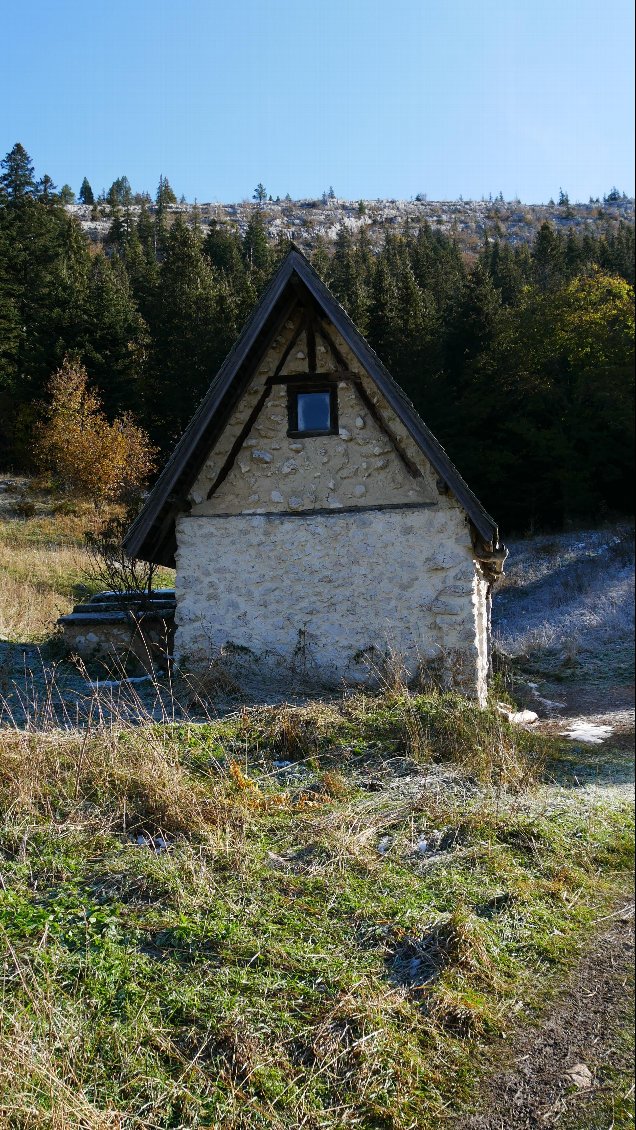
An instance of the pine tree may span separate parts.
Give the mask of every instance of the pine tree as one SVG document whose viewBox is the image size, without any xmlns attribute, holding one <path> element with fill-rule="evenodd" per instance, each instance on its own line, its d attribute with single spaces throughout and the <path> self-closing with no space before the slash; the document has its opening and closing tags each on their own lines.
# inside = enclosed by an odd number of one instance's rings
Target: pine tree
<svg viewBox="0 0 636 1130">
<path fill-rule="evenodd" d="M 330 275 L 331 259 L 324 238 L 319 234 L 314 241 L 311 257 L 312 265 L 323 280 L 330 286 Z"/>
<path fill-rule="evenodd" d="M 132 203 L 133 197 L 132 190 L 127 176 L 121 176 L 112 183 L 108 191 L 106 199 L 108 204 L 112 207 L 123 206 L 128 206 Z"/>
<path fill-rule="evenodd" d="M 84 176 L 80 189 L 78 198 L 80 203 L 88 205 L 93 205 L 95 202 L 94 194 L 88 179 Z"/>
<path fill-rule="evenodd" d="M 335 243 L 335 248 L 330 267 L 330 284 L 336 296 L 359 328 L 364 333 L 367 327 L 369 303 L 368 282 L 363 276 L 361 269 L 361 259 L 358 254 L 349 228 L 343 225 L 339 228 Z"/>
<path fill-rule="evenodd" d="M 51 178 L 48 174 L 44 175 L 37 184 L 36 188 L 37 196 L 41 203 L 46 204 L 50 204 L 54 202 L 59 202 L 59 197 L 57 193 L 57 189 Z"/>
<path fill-rule="evenodd" d="M 150 221 L 150 237 L 143 234 L 142 216 L 140 215 L 137 225 L 133 225 L 124 245 L 122 255 L 132 294 L 139 313 L 146 321 L 151 317 L 154 306 L 160 271 L 154 249 L 154 225 L 146 210 L 146 216 Z"/>
<path fill-rule="evenodd" d="M 243 251 L 241 239 L 237 229 L 226 224 L 211 222 L 203 244 L 204 251 L 213 267 L 218 271 L 223 273 L 228 279 L 236 279 L 244 270 Z"/>
<path fill-rule="evenodd" d="M 482 256 L 482 261 L 501 297 L 502 303 L 507 306 L 513 306 L 517 304 L 530 272 L 527 257 L 523 259 L 508 243 L 497 240 L 487 247 Z"/>
<path fill-rule="evenodd" d="M 561 282 L 564 272 L 564 251 L 562 237 L 556 233 L 548 222 L 543 222 L 535 238 L 532 249 L 533 268 L 535 280 L 541 291 L 547 291 Z"/>
<path fill-rule="evenodd" d="M 386 256 L 382 253 L 377 259 L 369 297 L 368 335 L 370 342 L 383 362 L 390 369 L 395 358 L 396 336 L 396 326 L 398 318 L 398 296 L 397 287 Z"/>
<path fill-rule="evenodd" d="M 225 328 L 219 325 L 216 314 L 217 289 L 211 266 L 203 253 L 201 242 L 179 216 L 167 233 L 154 307 L 150 321 L 153 344 L 150 361 L 151 379 L 147 387 L 145 414 L 152 437 L 166 449 L 178 438 L 215 373 L 228 347 Z"/>
<path fill-rule="evenodd" d="M 0 178 L 0 195 L 9 205 L 14 206 L 25 200 L 34 198 L 37 192 L 34 177 L 34 168 L 28 153 L 18 141 L 0 164 L 0 167 L 4 170 Z"/>
<path fill-rule="evenodd" d="M 177 204 L 177 198 L 167 178 L 160 174 L 160 177 L 155 199 L 156 204 L 159 210 L 162 211 L 167 207 Z"/>
<path fill-rule="evenodd" d="M 130 411 L 139 419 L 143 410 L 144 357 L 147 350 L 148 330 L 136 307 L 124 263 L 118 258 L 110 262 L 104 254 L 97 254 L 91 261 L 87 297 L 83 321 L 83 334 L 81 356 L 101 396 L 107 412 L 111 419 L 120 411 Z"/>
<path fill-rule="evenodd" d="M 272 265 L 272 257 L 262 215 L 259 210 L 253 209 L 243 239 L 242 254 L 245 262 L 257 281 L 257 286 L 263 282 Z"/>
</svg>

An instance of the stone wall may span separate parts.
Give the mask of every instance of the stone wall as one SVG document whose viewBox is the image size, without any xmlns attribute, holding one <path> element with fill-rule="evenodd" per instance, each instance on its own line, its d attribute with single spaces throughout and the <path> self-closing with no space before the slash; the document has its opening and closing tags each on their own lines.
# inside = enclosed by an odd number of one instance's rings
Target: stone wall
<svg viewBox="0 0 636 1130">
<path fill-rule="evenodd" d="M 143 666 L 150 670 L 166 668 L 173 651 L 175 603 L 174 590 L 160 589 L 149 594 L 132 591 L 119 593 L 108 591 L 95 594 L 84 603 L 75 606 L 71 612 L 58 619 L 66 647 L 85 659 L 122 659 L 129 654 L 135 656 Z"/>
<path fill-rule="evenodd" d="M 483 699 L 487 666 L 487 642 L 485 628 L 485 585 L 474 564 L 467 521 L 456 507 L 409 509 L 308 515 L 184 516 L 178 520 L 176 659 L 186 668 L 197 669 L 221 652 L 250 654 L 255 674 L 307 679 L 326 684 L 372 682 L 388 651 L 396 653 L 413 676 L 423 662 L 441 667 L 453 683 Z"/>
<path fill-rule="evenodd" d="M 484 700 L 488 665 L 488 587 L 473 556 L 468 519 L 366 372 L 332 325 L 323 320 L 316 327 L 316 360 L 319 373 L 347 369 L 337 386 L 339 435 L 288 437 L 287 387 L 268 380 L 308 372 L 308 347 L 293 313 L 262 359 L 190 492 L 190 511 L 177 520 L 176 625 L 175 656 L 182 665 L 193 669 L 207 664 L 222 651 L 242 656 L 242 669 L 271 682 L 277 672 L 287 684 L 293 675 L 329 684 L 367 682 L 391 650 L 402 658 L 412 675 L 421 663 L 438 664 L 454 684 Z"/>
<path fill-rule="evenodd" d="M 207 498 L 241 432 L 266 390 L 266 384 L 294 333 L 294 322 L 291 318 L 264 358 L 216 446 L 206 462 L 191 491 L 192 514 L 275 513 L 374 505 L 419 504 L 438 500 L 435 476 L 426 460 L 332 326 L 328 334 L 358 378 L 374 408 L 370 412 L 353 380 L 338 382 L 338 435 L 302 439 L 287 436 L 287 386 L 273 384 L 223 483 Z M 307 372 L 307 349 L 302 335 L 294 346 L 281 372 L 282 377 Z M 318 334 L 316 350 L 319 371 L 330 374 L 337 365 L 327 341 Z M 373 414 L 380 416 L 386 427 L 380 427 Z M 409 467 L 417 467 L 419 473 L 415 477 Z"/>
</svg>

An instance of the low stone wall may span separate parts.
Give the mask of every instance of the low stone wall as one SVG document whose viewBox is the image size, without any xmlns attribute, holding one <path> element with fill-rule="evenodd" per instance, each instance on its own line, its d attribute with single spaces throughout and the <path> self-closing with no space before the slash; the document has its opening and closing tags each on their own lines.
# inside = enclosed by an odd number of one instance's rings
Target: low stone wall
<svg viewBox="0 0 636 1130">
<path fill-rule="evenodd" d="M 118 594 L 105 592 L 97 594 L 84 604 L 75 606 L 72 612 L 58 620 L 65 644 L 84 659 L 123 657 L 132 653 L 147 670 L 165 667 L 173 652 L 175 603 L 174 590 L 156 590 L 150 599 L 133 593 Z"/>
<path fill-rule="evenodd" d="M 184 516 L 177 520 L 177 605 L 175 657 L 186 669 L 203 668 L 221 653 L 240 656 L 244 674 L 248 655 L 262 680 L 268 675 L 323 685 L 372 683 L 389 654 L 395 655 L 413 677 L 423 665 L 432 664 L 445 673 L 448 683 L 484 700 L 488 662 L 486 586 L 473 556 L 467 520 L 458 506 L 445 505 L 394 510 L 342 511 L 326 515 Z"/>
</svg>

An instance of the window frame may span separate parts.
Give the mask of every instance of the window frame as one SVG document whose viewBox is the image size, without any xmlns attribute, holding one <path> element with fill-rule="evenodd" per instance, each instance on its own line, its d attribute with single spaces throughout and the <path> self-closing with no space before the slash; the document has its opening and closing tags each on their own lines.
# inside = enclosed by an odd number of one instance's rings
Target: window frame
<svg viewBox="0 0 636 1130">
<path fill-rule="evenodd" d="M 287 391 L 288 426 L 287 435 L 292 438 L 304 438 L 321 437 L 339 434 L 337 386 L 335 382 L 315 380 L 288 384 Z M 328 429 L 322 429 L 300 430 L 298 426 L 298 395 L 308 393 L 329 393 L 329 415 L 330 425 Z"/>
</svg>

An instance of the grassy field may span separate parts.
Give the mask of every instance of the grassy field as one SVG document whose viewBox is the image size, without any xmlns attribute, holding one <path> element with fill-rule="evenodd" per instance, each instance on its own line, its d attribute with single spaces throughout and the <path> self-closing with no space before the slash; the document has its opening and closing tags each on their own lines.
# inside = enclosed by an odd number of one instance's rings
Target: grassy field
<svg viewBox="0 0 636 1130">
<path fill-rule="evenodd" d="M 92 573 L 90 560 L 84 546 L 84 532 L 95 528 L 99 517 L 90 503 L 54 501 L 45 490 L 26 492 L 26 481 L 19 479 L 17 487 L 0 495 L 0 639 L 26 643 L 43 643 L 51 639 L 57 618 L 71 610 L 72 605 L 104 586 Z M 160 569 L 156 586 L 173 584 L 173 572 Z"/>
<path fill-rule="evenodd" d="M 107 725 L 33 733 L 16 727 L 0 731 L 0 949 L 4 955 L 0 1004 L 0 1126 L 18 1130 L 184 1130 L 212 1127 L 227 1130 L 425 1130 L 462 1122 L 475 1100 L 477 1085 L 522 1028 L 538 1022 L 602 920 L 624 895 L 633 858 L 632 804 L 626 790 L 598 782 L 580 788 L 569 746 L 510 725 L 494 708 L 482 712 L 458 697 L 433 693 L 410 695 L 397 685 L 374 697 L 358 695 L 303 706 L 245 707 L 203 723 L 109 720 Z M 47 640 L 58 608 L 86 579 L 79 537 L 36 515 L 3 523 L 1 567 L 13 581 L 2 589 L 2 621 L 17 638 Z M 633 1101 L 621 1099 L 614 1126 L 633 1126 Z"/>
</svg>

